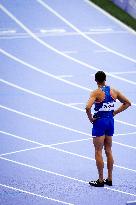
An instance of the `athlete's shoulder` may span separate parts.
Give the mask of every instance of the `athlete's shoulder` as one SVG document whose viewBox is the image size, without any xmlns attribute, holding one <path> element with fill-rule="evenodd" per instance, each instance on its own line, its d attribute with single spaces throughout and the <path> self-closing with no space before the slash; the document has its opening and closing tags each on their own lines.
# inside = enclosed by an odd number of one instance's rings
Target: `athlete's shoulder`
<svg viewBox="0 0 136 205">
<path fill-rule="evenodd" d="M 98 88 L 92 91 L 92 95 L 96 96 L 100 94 L 102 91 L 100 88 Z"/>
<path fill-rule="evenodd" d="M 110 94 L 112 97 L 112 98 L 116 100 L 119 92 L 118 90 L 112 87 L 110 87 Z"/>
</svg>

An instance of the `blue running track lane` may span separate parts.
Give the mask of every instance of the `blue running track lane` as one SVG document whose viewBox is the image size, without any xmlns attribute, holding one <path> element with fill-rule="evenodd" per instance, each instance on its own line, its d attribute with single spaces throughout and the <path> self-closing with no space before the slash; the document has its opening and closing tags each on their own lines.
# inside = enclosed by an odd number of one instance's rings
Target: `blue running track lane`
<svg viewBox="0 0 136 205">
<path fill-rule="evenodd" d="M 136 33 L 129 28 L 122 24 L 93 4 L 86 0 L 73 0 L 67 1 L 57 0 L 32 0 L 20 1 L 0 0 L 0 60 L 1 64 L 0 71 L 0 186 L 0 205 L 33 205 L 55 205 L 59 204 L 80 205 L 119 205 L 125 205 L 128 201 L 132 201 L 136 200 L 136 120 L 135 116 L 136 110 L 136 54 L 135 50 L 136 46 Z M 91 91 L 97 87 L 94 81 L 94 75 L 97 70 L 104 70 L 107 74 L 107 83 L 123 92 L 132 102 L 131 108 L 127 111 L 122 113 L 115 118 L 115 134 L 113 138 L 113 152 L 115 161 L 112 187 L 94 188 L 89 186 L 88 181 L 98 178 L 97 171 L 95 163 L 91 132 L 92 125 L 88 121 L 85 111 L 85 106 Z M 106 159 L 104 155 L 105 168 L 104 173 L 106 177 Z"/>
</svg>

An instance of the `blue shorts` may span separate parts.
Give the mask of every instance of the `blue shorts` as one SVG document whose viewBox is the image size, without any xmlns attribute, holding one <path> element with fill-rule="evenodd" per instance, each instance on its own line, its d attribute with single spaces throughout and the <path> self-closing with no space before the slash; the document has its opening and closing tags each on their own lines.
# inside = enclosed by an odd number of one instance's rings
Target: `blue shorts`
<svg viewBox="0 0 136 205">
<path fill-rule="evenodd" d="M 114 132 L 114 118 L 101 118 L 97 119 L 95 122 L 94 120 L 92 131 L 92 136 L 94 137 L 106 135 L 107 136 L 113 136 Z"/>
</svg>

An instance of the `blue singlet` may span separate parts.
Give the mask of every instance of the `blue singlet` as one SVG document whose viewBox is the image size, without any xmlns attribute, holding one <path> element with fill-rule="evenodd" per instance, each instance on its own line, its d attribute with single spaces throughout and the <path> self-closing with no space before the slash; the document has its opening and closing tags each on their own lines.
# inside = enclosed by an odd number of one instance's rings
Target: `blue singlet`
<svg viewBox="0 0 136 205">
<path fill-rule="evenodd" d="M 114 105 L 116 101 L 117 100 L 113 99 L 110 93 L 110 86 L 104 86 L 100 89 L 105 93 L 105 99 L 101 102 L 96 102 L 94 103 L 95 107 L 95 109 L 94 107 L 95 112 L 93 117 L 98 119 L 95 122 L 94 120 L 92 131 L 92 136 L 101 136 L 105 135 L 108 136 L 112 136 L 114 133 L 114 120 L 113 115 L 114 109 Z"/>
</svg>

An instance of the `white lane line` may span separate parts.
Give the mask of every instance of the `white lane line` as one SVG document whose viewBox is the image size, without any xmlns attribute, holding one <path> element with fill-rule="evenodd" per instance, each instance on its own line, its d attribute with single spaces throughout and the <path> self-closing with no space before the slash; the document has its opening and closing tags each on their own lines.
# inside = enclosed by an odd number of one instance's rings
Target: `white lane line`
<svg viewBox="0 0 136 205">
<path fill-rule="evenodd" d="M 65 141 L 57 143 L 51 144 L 46 144 L 40 143 L 36 141 L 32 141 L 32 139 L 31 142 L 34 144 L 39 145 L 41 145 L 37 147 L 44 147 L 55 146 L 62 145 L 66 144 L 75 143 L 79 142 L 92 140 L 92 136 L 91 138 L 89 137 L 90 138 L 86 138 L 78 140 Z M 4 136 L 9 136 L 15 138 L 25 141 L 29 141 L 31 140 L 29 140 L 26 138 L 21 137 L 11 133 L 0 130 L 0 133 L 6 135 Z M 136 147 L 128 145 L 114 141 L 112 142 L 115 144 L 117 144 L 122 146 L 127 147 L 131 149 L 136 149 Z M 133 133 L 126 133 L 118 134 L 114 134 L 114 136 L 119 136 L 119 135 L 123 136 L 136 134 L 136 132 L 131 132 Z M 0 155 L 3 155 L 4 154 L 5 155 L 10 153 L 4 153 Z"/>
<path fill-rule="evenodd" d="M 0 52 L 4 55 L 13 60 L 21 64 L 26 66 L 28 68 L 36 71 L 43 74 L 44 75 L 48 76 L 55 79 L 63 82 L 72 86 L 77 87 L 84 90 L 88 91 L 92 91 L 93 90 L 86 87 L 80 85 L 76 83 L 74 83 L 70 81 L 66 80 L 62 78 L 62 79 L 48 72 L 44 71 L 39 68 L 28 63 L 20 59 L 13 55 L 2 49 L 0 49 Z M 133 106 L 136 106 L 136 103 L 132 103 Z M 94 76 L 94 74 L 89 75 L 92 76 Z"/>
<path fill-rule="evenodd" d="M 1 82 L 9 86 L 17 89 L 30 94 L 41 98 L 45 100 L 46 100 L 59 104 L 70 108 L 84 112 L 86 111 L 77 107 L 75 107 L 69 104 L 64 103 L 60 101 L 50 98 L 46 96 L 30 90 L 22 87 L 10 82 L 6 81 L 2 79 L 0 79 L 0 83 Z"/>
<path fill-rule="evenodd" d="M 89 0 L 84 0 L 84 2 L 86 2 L 89 6 L 93 7 L 97 10 L 104 14 L 106 16 L 111 19 L 115 22 L 117 23 L 126 29 L 128 30 L 126 31 L 132 32 L 130 33 L 135 35 L 136 35 L 136 34 L 135 30 L 134 30 L 128 26 L 126 25 L 122 22 L 107 12 L 95 4 Z"/>
<path fill-rule="evenodd" d="M 34 39 L 41 44 L 47 48 L 64 57 L 68 59 L 72 60 L 72 61 L 84 66 L 85 67 L 89 68 L 93 70 L 98 71 L 99 69 L 84 62 L 72 57 L 68 55 L 63 53 L 55 48 L 48 44 L 44 41 L 37 37 L 39 36 L 36 35 L 27 27 L 20 21 L 10 12 L 2 5 L 0 3 L 0 9 L 6 14 L 13 20 L 24 30 Z M 136 82 L 129 80 L 125 79 L 125 78 L 114 75 L 107 72 L 104 72 L 108 75 L 116 79 L 121 80 L 125 82 L 129 83 L 133 85 L 136 85 Z"/>
<path fill-rule="evenodd" d="M 73 106 L 84 105 L 85 107 L 85 103 L 80 103 L 76 102 L 78 103 L 69 103 L 67 104 L 72 106 L 75 105 Z"/>
<path fill-rule="evenodd" d="M 79 52 L 77 51 L 62 51 L 63 53 L 68 54 L 77 54 Z"/>
<path fill-rule="evenodd" d="M 1 154 L 0 155 L 1 156 L 9 155 L 12 154 L 16 153 L 23 152 L 31 150 L 33 150 L 41 148 L 45 147 L 44 148 L 52 146 L 56 146 L 60 145 L 73 143 L 85 141 L 90 140 L 92 140 L 92 138 L 84 138 L 86 139 L 73 140 L 60 142 L 51 144 L 46 144 L 40 143 L 36 141 L 32 141 L 31 139 L 31 142 L 34 144 L 39 145 L 41 146 L 38 146 L 30 148 L 19 150 L 14 151 Z M 29 140 L 26 138 L 21 137 L 7 132 L 0 130 L 0 133 L 5 135 L 6 136 L 14 137 L 15 138 L 25 141 L 29 141 L 30 143 L 30 140 Z"/>
<path fill-rule="evenodd" d="M 94 50 L 94 53 L 105 53 L 109 52 L 109 51 L 102 49 L 104 50 Z M 110 73 L 111 73 L 111 72 L 110 71 Z M 113 74 L 113 73 L 112 72 L 112 74 Z"/>
<path fill-rule="evenodd" d="M 58 143 L 48 145 L 44 144 L 41 144 L 41 146 L 39 146 L 27 149 L 19 150 L 13 152 L 5 153 L 1 154 L 0 157 L 3 156 L 9 155 L 17 153 L 25 152 L 28 151 L 35 150 L 43 148 L 48 148 L 53 149 L 57 151 L 65 153 L 76 156 L 77 157 L 78 157 L 90 160 L 95 161 L 95 159 L 75 153 L 71 152 L 58 148 L 56 148 L 56 146 L 61 145 L 67 144 L 80 142 L 85 141 L 92 140 L 92 138 L 87 138 L 85 139 L 77 140 L 69 141 Z M 114 163 L 114 167 L 115 167 L 126 170 L 134 172 L 136 172 L 136 170 L 135 170 L 128 168 L 127 168 L 123 166 L 115 165 Z M 16 137 L 16 135 L 13 135 L 13 134 L 1 131 L 0 132 L 3 134 L 17 138 Z M 40 144 L 35 141 L 34 143 L 39 145 Z M 103 163 L 107 164 L 106 162 Z M 25 139 L 26 138 L 22 139 L 25 140 Z M 136 150 L 136 147 L 135 148 Z"/>
<path fill-rule="evenodd" d="M 56 77 L 61 78 L 72 78 L 74 76 L 72 75 L 59 75 Z"/>
<path fill-rule="evenodd" d="M 56 100 L 53 99 L 37 93 L 32 91 L 19 86 L 9 82 L 2 79 L 0 79 L 0 82 L 4 83 L 10 86 L 20 90 L 36 96 L 41 98 L 45 100 L 45 99 L 51 101 L 55 103 L 60 104 L 67 107 L 75 109 L 80 111 L 84 112 L 86 111 L 82 109 L 69 104 L 64 103 L 60 101 Z M 116 122 L 126 125 L 134 127 L 136 127 L 136 125 L 134 124 L 133 124 L 119 120 L 115 119 Z"/>
<path fill-rule="evenodd" d="M 85 156 L 75 153 L 68 151 L 58 148 L 51 146 L 47 148 L 52 149 L 53 149 L 57 151 L 58 151 L 72 155 L 82 158 L 90 160 L 95 161 L 95 160 L 96 159 Z M 129 171 L 136 172 L 136 170 L 128 168 L 127 168 L 123 166 L 115 165 L 114 163 L 114 167 L 115 167 Z M 107 164 L 107 162 L 103 162 L 106 164 Z"/>
<path fill-rule="evenodd" d="M 76 83 L 74 83 L 70 81 L 66 80 L 62 78 L 62 79 L 48 72 L 44 71 L 39 68 L 28 63 L 20 59 L 13 55 L 2 49 L 0 49 L 0 52 L 4 55 L 13 60 L 21 64 L 26 66 L 28 68 L 36 71 L 42 74 L 50 77 L 63 82 L 72 86 L 77 87 L 84 90 L 88 91 L 92 91 L 93 90 L 86 87 L 80 85 Z M 136 103 L 132 103 L 133 106 L 136 106 Z M 94 76 L 96 74 L 90 74 L 90 76 Z"/>
<path fill-rule="evenodd" d="M 76 178 L 68 176 L 58 173 L 44 169 L 31 165 L 24 163 L 20 162 L 10 159 L 4 157 L 0 157 L 0 159 L 10 162 L 16 164 L 30 168 L 40 171 L 50 174 L 52 174 L 60 177 L 64 177 L 64 178 L 80 182 L 87 184 L 89 183 L 86 181 L 80 180 Z"/>
<path fill-rule="evenodd" d="M 81 131 L 71 128 L 58 124 L 51 122 L 48 121 L 34 116 L 27 114 L 23 112 L 18 111 L 14 109 L 13 109 L 0 105 L 0 108 L 5 109 L 9 111 L 17 114 L 20 115 L 30 118 L 34 120 L 36 120 L 50 125 L 58 127 L 64 129 L 74 132 L 85 135 L 91 137 L 93 136 L 88 133 L 85 133 Z M 134 148 L 135 150 L 135 147 L 128 145 L 117 142 L 113 142 L 115 141 L 112 142 L 126 147 Z M 136 125 L 135 126 L 136 128 Z"/>
<path fill-rule="evenodd" d="M 18 188 L 3 184 L 0 183 L 0 186 L 5 188 L 13 190 L 17 192 L 19 192 L 30 195 L 41 198 L 53 201 L 63 204 L 70 205 L 75 205 L 73 203 L 69 203 L 64 201 L 62 201 L 49 197 L 38 194 L 31 192 Z"/>
<path fill-rule="evenodd" d="M 19 139 L 19 140 L 30 141 L 34 144 L 40 145 L 41 147 L 44 146 L 55 146 L 59 145 L 72 143 L 77 142 L 79 142 L 91 139 L 93 138 L 87 138 L 79 140 L 75 140 L 63 142 L 60 142 L 52 144 L 48 144 L 46 145 L 42 143 L 36 142 L 38 141 L 28 140 L 27 138 L 21 137 L 17 135 L 7 132 L 6 132 L 2 130 L 0 130 L 0 133 L 5 135 Z"/>
<path fill-rule="evenodd" d="M 136 134 L 136 132 L 129 132 L 131 133 L 127 133 L 123 134 L 125 133 L 116 134 L 115 136 L 120 136 L 127 135 L 131 135 Z"/>
<path fill-rule="evenodd" d="M 86 111 L 82 109 L 69 104 L 64 103 L 60 101 L 56 100 L 53 99 L 37 93 L 27 89 L 19 86 L 15 84 L 9 82 L 2 79 L 0 79 L 0 83 L 1 82 L 15 88 L 28 93 L 36 96 L 41 98 L 45 100 L 48 100 L 61 105 L 71 108 L 84 112 Z M 135 127 L 136 127 L 136 125 L 134 124 L 133 124 L 119 120 L 115 119 L 116 122 L 130 126 Z"/>
<path fill-rule="evenodd" d="M 0 158 L 2 156 L 12 155 L 13 154 L 29 151 L 39 149 L 44 147 L 48 147 L 45 145 L 43 146 L 38 146 L 30 148 L 18 150 L 10 152 L 5 152 L 7 153 L 0 154 Z"/>
<path fill-rule="evenodd" d="M 86 39 L 92 43 L 93 43 L 102 48 L 114 54 L 130 61 L 136 63 L 136 59 L 134 59 L 118 52 L 103 45 L 104 44 L 99 43 L 93 39 L 89 37 L 85 34 L 78 28 L 71 23 L 67 20 L 61 15 L 53 9 L 47 4 L 41 0 L 35 0 L 39 3 L 45 8 L 48 10 L 60 19 L 70 27 L 77 32 Z"/>
<path fill-rule="evenodd" d="M 106 28 L 108 27 L 104 28 L 91 28 L 88 30 L 96 32 L 94 31 L 102 32 L 106 32 L 104 31 L 109 32 L 113 31 L 113 29 L 111 28 Z"/>
<path fill-rule="evenodd" d="M 92 90 L 86 87 L 80 85 L 76 83 L 74 83 L 65 79 L 62 79 L 58 77 L 57 76 L 43 70 L 42 70 L 39 68 L 28 63 L 24 61 L 9 53 L 2 49 L 0 49 L 0 52 L 9 58 L 13 60 L 26 66 L 26 67 L 36 71 L 42 74 L 50 77 L 55 79 L 66 83 L 67 84 L 71 85 L 75 87 L 77 87 L 84 90 L 88 91 L 92 91 Z"/>
<path fill-rule="evenodd" d="M 109 73 L 116 74 L 136 74 L 136 71 L 121 71 L 123 72 L 119 71 L 121 72 L 111 72 Z"/>
<path fill-rule="evenodd" d="M 88 184 L 88 182 L 83 180 L 78 179 L 73 177 L 68 176 L 58 173 L 44 169 L 37 167 L 27 164 L 23 163 L 13 160 L 3 157 L 0 157 L 0 159 L 16 164 L 30 168 L 32 168 L 32 169 L 44 172 L 50 174 L 61 177 L 75 181 L 86 184 Z M 104 189 L 110 190 L 116 192 L 132 196 L 136 196 L 136 194 L 131 194 L 133 193 L 126 192 L 112 188 L 110 188 L 104 187 Z"/>
<path fill-rule="evenodd" d="M 34 144 L 36 144 L 42 146 L 44 145 L 40 143 L 32 140 L 30 140 L 26 138 L 24 138 L 20 136 L 14 135 L 16 134 L 11 134 L 11 133 L 0 130 L 0 133 L 6 135 L 13 137 L 17 139 L 25 141 L 30 142 Z M 1 136 L 0 135 L 0 137 L 1 137 Z"/>
<path fill-rule="evenodd" d="M 65 33 L 67 31 L 65 29 L 61 29 L 56 28 L 52 29 L 40 29 L 40 32 L 43 33 Z"/>
<path fill-rule="evenodd" d="M 136 200 L 134 201 L 127 201 L 126 205 L 136 205 Z"/>
<path fill-rule="evenodd" d="M 82 155 L 75 153 L 65 150 L 62 150 L 64 149 L 53 147 L 56 146 L 64 144 L 72 143 L 72 140 L 71 142 L 59 143 L 57 143 L 53 145 L 53 144 L 49 146 L 43 144 L 43 146 L 39 146 L 31 148 L 19 150 L 7 153 L 4 153 L 0 155 L 0 157 L 3 156 L 11 155 L 14 154 L 23 152 L 35 150 L 44 148 L 53 149 L 53 150 L 68 154 L 78 157 L 89 160 L 94 161 L 96 160 L 93 158 Z M 122 166 L 114 164 L 114 168 L 115 167 L 129 171 L 136 172 L 136 170 L 132 169 Z M 73 143 L 76 143 L 77 141 L 73 141 Z M 104 164 L 106 164 L 108 163 L 104 161 Z M 83 140 L 78 140 L 78 141 L 82 141 Z"/>
<path fill-rule="evenodd" d="M 8 29 L 10 30 L 4 30 L 0 31 L 0 35 L 12 35 L 16 33 L 16 30 L 12 30 Z"/>
<path fill-rule="evenodd" d="M 44 37 L 51 36 L 49 37 L 53 36 L 55 37 L 64 36 L 76 36 L 81 35 L 76 32 L 64 32 L 66 33 L 60 32 L 56 32 L 58 33 L 33 33 L 39 37 Z M 6 35 L 0 36 L 0 39 L 18 39 L 31 38 L 31 36 L 29 34 L 25 33 L 17 33 L 13 35 Z M 93 34 L 97 35 L 108 34 L 112 34 L 127 33 L 123 31 L 114 31 L 112 32 L 83 32 L 87 35 L 95 35 Z M 76 50 L 75 53 L 77 53 Z"/>
<path fill-rule="evenodd" d="M 77 133 L 82 134 L 88 136 L 92 137 L 91 136 L 90 134 L 89 134 L 75 129 L 64 126 L 59 124 L 48 121 L 44 119 L 39 118 L 32 115 L 27 114 L 23 112 L 18 111 L 14 109 L 1 105 L 0 104 L 0 108 L 3 109 L 4 109 L 17 114 L 37 121 L 47 124 L 48 124 L 52 126 L 54 126 L 64 129 Z M 135 125 L 134 127 L 136 127 Z"/>
</svg>

